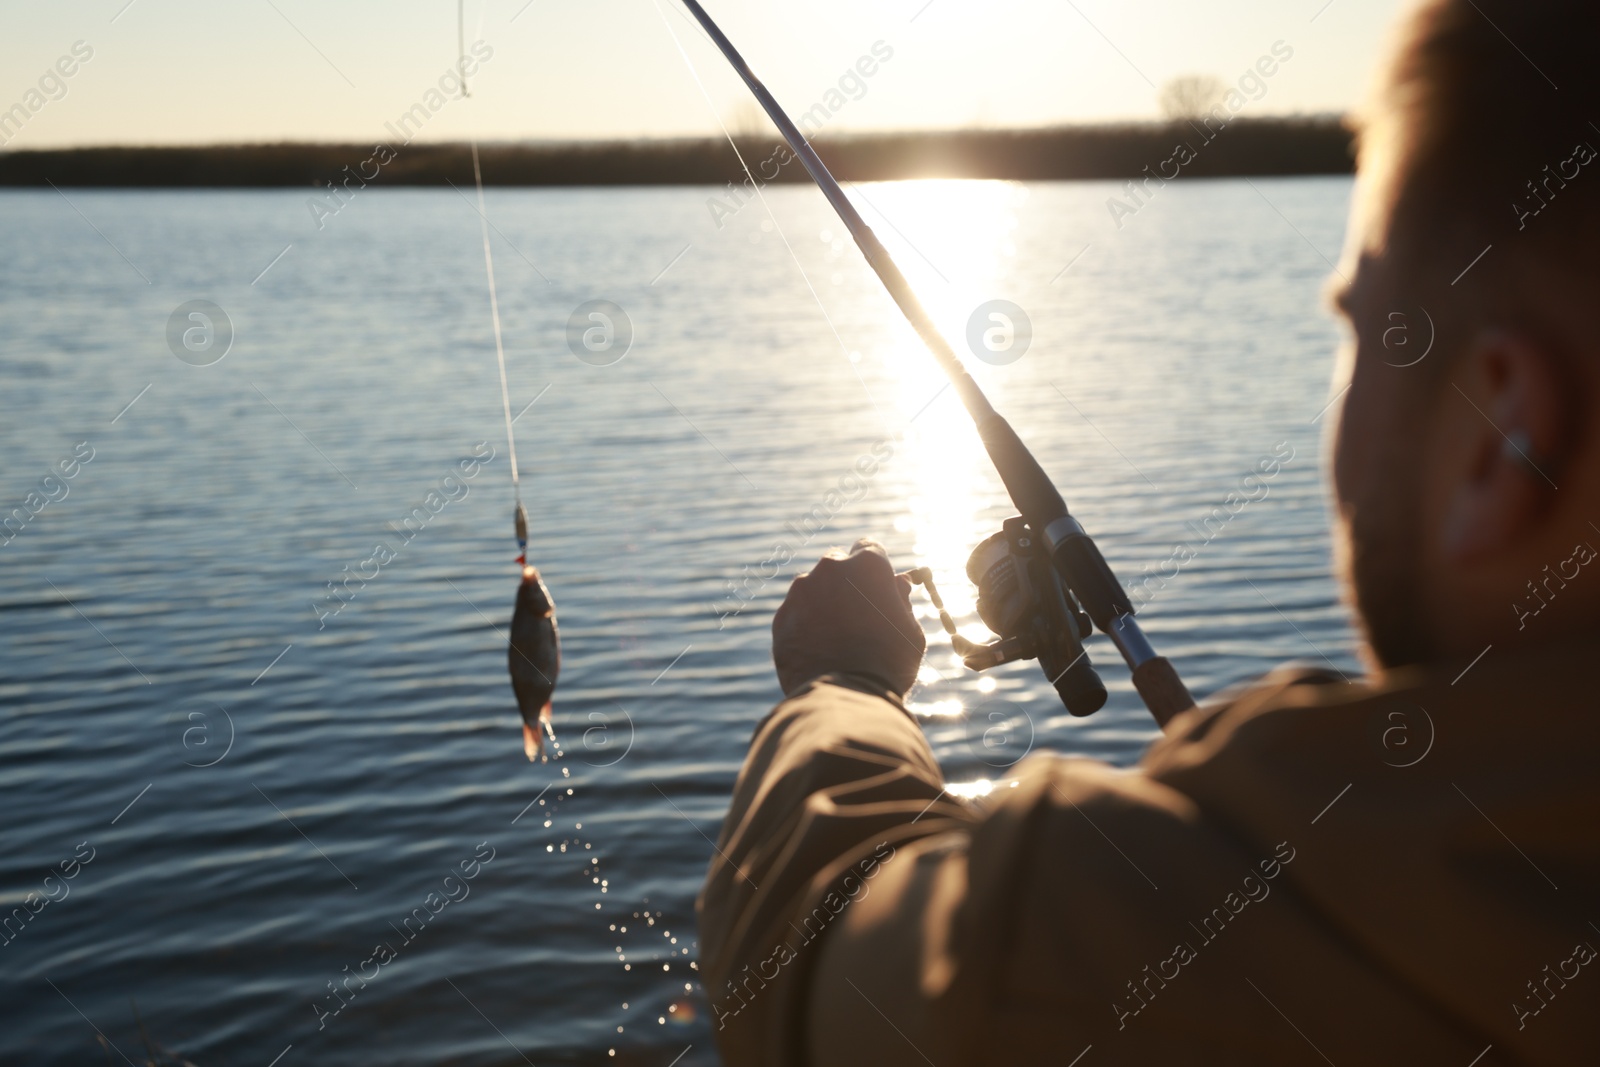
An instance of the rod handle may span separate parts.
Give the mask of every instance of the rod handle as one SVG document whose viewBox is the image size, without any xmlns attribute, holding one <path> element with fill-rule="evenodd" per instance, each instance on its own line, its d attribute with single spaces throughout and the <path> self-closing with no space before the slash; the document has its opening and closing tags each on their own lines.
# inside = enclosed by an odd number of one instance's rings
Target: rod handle
<svg viewBox="0 0 1600 1067">
<path fill-rule="evenodd" d="M 1158 724 L 1164 729 L 1173 718 L 1195 706 L 1195 702 L 1170 661 L 1160 656 L 1145 661 L 1132 671 L 1133 684 Z"/>
</svg>

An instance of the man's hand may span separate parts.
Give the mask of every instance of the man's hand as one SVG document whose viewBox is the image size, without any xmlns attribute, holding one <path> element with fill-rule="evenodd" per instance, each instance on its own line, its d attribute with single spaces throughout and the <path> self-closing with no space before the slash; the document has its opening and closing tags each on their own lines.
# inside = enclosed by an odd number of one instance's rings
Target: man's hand
<svg viewBox="0 0 1600 1067">
<path fill-rule="evenodd" d="M 808 681 L 832 672 L 871 676 L 902 697 L 913 685 L 925 650 L 925 637 L 910 608 L 910 580 L 896 574 L 881 544 L 860 539 L 845 556 L 833 552 L 821 559 L 813 571 L 796 578 L 773 620 L 773 656 L 780 685 L 787 696 L 795 692 Z"/>
</svg>

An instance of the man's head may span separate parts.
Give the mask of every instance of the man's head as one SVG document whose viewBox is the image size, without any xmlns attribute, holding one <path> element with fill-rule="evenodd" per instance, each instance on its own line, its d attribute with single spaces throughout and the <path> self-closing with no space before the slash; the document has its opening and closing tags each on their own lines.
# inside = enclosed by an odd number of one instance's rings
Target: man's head
<svg viewBox="0 0 1600 1067">
<path fill-rule="evenodd" d="M 1600 622 L 1600 568 L 1573 562 L 1578 544 L 1600 542 L 1600 255 L 1600 6 L 1578 0 L 1426 0 L 1405 25 L 1361 127 L 1358 191 L 1336 301 L 1351 326 L 1334 388 L 1348 387 L 1334 432 L 1333 475 L 1340 525 L 1340 561 L 1378 665 L 1391 666 L 1477 654 L 1485 645 L 1537 641 Z"/>
</svg>

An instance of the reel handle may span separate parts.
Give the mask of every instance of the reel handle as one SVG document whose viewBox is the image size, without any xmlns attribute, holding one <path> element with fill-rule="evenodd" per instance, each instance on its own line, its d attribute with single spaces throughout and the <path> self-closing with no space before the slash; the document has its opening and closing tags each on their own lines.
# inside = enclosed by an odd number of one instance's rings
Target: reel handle
<svg viewBox="0 0 1600 1067">
<path fill-rule="evenodd" d="M 984 651 L 986 647 L 970 640 L 959 633 L 953 620 L 945 606 L 934 582 L 931 568 L 923 567 L 910 570 L 901 575 L 913 584 L 923 586 L 939 615 L 942 627 L 951 640 L 953 650 L 965 660 L 974 654 Z M 969 664 L 970 669 L 980 670 L 984 667 L 974 667 Z"/>
</svg>

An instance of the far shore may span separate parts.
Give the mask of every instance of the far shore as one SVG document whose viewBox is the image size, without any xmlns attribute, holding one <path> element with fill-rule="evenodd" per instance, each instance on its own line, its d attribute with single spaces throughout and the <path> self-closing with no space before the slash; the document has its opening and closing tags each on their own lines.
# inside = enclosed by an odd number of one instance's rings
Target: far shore
<svg viewBox="0 0 1600 1067">
<path fill-rule="evenodd" d="M 1353 171 L 1352 134 L 1338 117 L 1233 120 L 1221 129 L 1198 121 L 1003 130 L 893 133 L 824 138 L 814 142 L 819 154 L 841 181 L 868 181 L 943 178 L 1047 180 L 1348 174 Z M 472 183 L 471 153 L 465 143 L 378 144 L 291 143 L 181 147 L 94 147 L 0 152 L 0 187 L 186 187 L 259 188 L 341 185 L 420 186 Z M 480 146 L 484 184 L 507 186 L 738 185 L 745 175 L 727 140 L 708 139 L 500 143 Z M 775 135 L 738 137 L 739 152 L 762 183 L 808 181 L 799 163 Z"/>
</svg>

